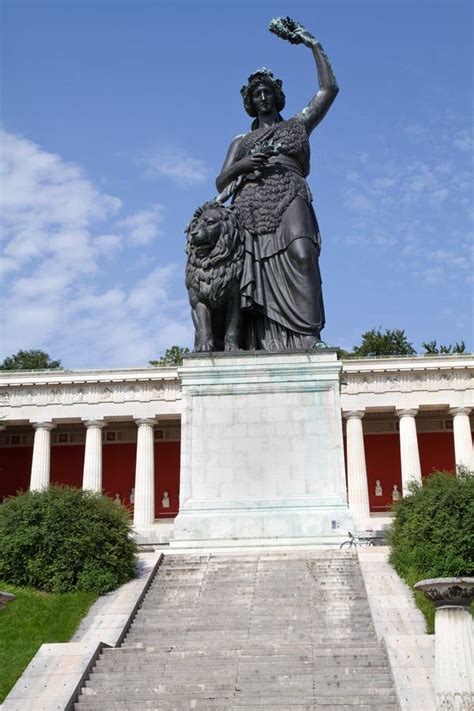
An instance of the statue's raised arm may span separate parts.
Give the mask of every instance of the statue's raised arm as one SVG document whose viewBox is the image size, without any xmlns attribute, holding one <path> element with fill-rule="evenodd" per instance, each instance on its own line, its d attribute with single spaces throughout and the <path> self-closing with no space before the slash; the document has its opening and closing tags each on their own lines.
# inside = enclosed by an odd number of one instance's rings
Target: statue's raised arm
<svg viewBox="0 0 474 711">
<path fill-rule="evenodd" d="M 269 27 L 270 31 L 293 44 L 302 44 L 311 49 L 316 63 L 319 85 L 319 90 L 313 97 L 308 104 L 299 114 L 304 120 L 308 133 L 312 131 L 324 117 L 334 100 L 339 90 L 333 70 L 326 54 L 319 41 L 299 23 L 287 16 L 286 18 L 276 18 L 271 21 Z"/>
</svg>

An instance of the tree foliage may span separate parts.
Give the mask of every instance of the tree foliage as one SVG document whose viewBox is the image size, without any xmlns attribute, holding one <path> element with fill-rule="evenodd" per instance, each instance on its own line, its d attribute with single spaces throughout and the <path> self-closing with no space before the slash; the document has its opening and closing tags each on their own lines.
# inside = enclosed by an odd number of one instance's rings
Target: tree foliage
<svg viewBox="0 0 474 711">
<path fill-rule="evenodd" d="M 401 329 L 387 329 L 383 332 L 381 326 L 377 329 L 373 329 L 362 334 L 362 343 L 358 346 L 353 346 L 353 353 L 354 357 L 368 357 L 388 355 L 390 356 L 407 355 L 414 355 L 416 352 L 412 344 L 408 342 L 405 331 Z"/>
<path fill-rule="evenodd" d="M 388 329 L 382 330 L 382 326 L 365 332 L 361 335 L 362 340 L 360 345 L 353 346 L 352 352 L 341 348 L 337 349 L 339 358 L 345 359 L 366 357 L 385 356 L 406 356 L 415 355 L 416 351 L 412 343 L 409 342 L 403 329 Z M 466 352 L 466 346 L 464 341 L 457 342 L 447 345 L 442 344 L 438 345 L 436 340 L 421 343 L 424 350 L 423 355 L 439 355 L 460 354 Z"/>
<path fill-rule="evenodd" d="M 149 361 L 150 365 L 158 367 L 167 367 L 178 366 L 182 364 L 184 355 L 190 352 L 188 348 L 184 346 L 184 348 L 174 345 L 166 350 L 165 355 L 157 360 L 153 360 Z"/>
<path fill-rule="evenodd" d="M 1 370 L 26 370 L 61 369 L 61 360 L 52 360 L 48 354 L 44 351 L 31 349 L 32 350 L 19 350 L 16 354 L 6 357 L 0 367 Z"/>
<path fill-rule="evenodd" d="M 466 352 L 466 347 L 464 341 L 456 342 L 454 344 L 444 345 L 440 344 L 438 347 L 436 339 L 431 341 L 422 343 L 422 347 L 424 348 L 425 354 L 461 354 Z"/>
<path fill-rule="evenodd" d="M 30 491 L 6 499 L 0 507 L 0 578 L 12 584 L 29 586 L 49 592 L 61 593 L 75 590 L 100 594 L 111 591 L 135 576 L 136 545 L 131 536 L 130 524 L 126 511 L 104 496 L 78 489 L 55 485 L 44 491 Z"/>
</svg>

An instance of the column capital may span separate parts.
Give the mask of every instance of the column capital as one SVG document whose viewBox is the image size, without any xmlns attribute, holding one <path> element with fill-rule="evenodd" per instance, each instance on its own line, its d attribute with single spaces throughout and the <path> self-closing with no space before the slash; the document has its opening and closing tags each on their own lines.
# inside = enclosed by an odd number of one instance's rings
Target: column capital
<svg viewBox="0 0 474 711">
<path fill-rule="evenodd" d="M 152 427 L 156 425 L 156 418 L 135 418 L 135 423 L 136 423 L 138 427 L 143 426 L 150 426 Z"/>
<path fill-rule="evenodd" d="M 471 412 L 472 408 L 468 407 L 450 407 L 448 411 L 450 415 L 469 415 Z"/>
<path fill-rule="evenodd" d="M 93 420 L 83 420 L 83 423 L 86 428 L 93 427 L 103 428 L 107 424 L 105 420 L 97 420 L 91 419 Z"/>
<path fill-rule="evenodd" d="M 365 409 L 362 409 L 358 410 L 354 410 L 344 411 L 342 416 L 346 419 L 361 419 L 364 417 L 365 413 Z"/>
<path fill-rule="evenodd" d="M 47 421 L 43 422 L 33 422 L 31 423 L 33 427 L 35 430 L 42 429 L 49 431 L 53 430 L 56 426 L 56 423 L 50 422 L 52 421 L 46 422 Z"/>
<path fill-rule="evenodd" d="M 396 413 L 399 418 L 404 417 L 411 417 L 415 418 L 418 413 L 418 408 L 396 408 Z"/>
</svg>

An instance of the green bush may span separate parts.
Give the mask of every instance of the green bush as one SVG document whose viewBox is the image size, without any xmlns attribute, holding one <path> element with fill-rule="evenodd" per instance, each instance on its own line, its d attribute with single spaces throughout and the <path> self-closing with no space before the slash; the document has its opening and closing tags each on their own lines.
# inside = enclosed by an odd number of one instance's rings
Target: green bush
<svg viewBox="0 0 474 711">
<path fill-rule="evenodd" d="M 457 476 L 444 472 L 436 472 L 424 480 L 423 485 L 412 485 L 411 494 L 401 499 L 394 507 L 395 517 L 390 533 L 391 553 L 390 561 L 399 573 L 404 576 L 414 569 L 426 578 L 470 575 L 474 574 L 474 559 L 472 553 L 474 549 L 474 477 L 467 472 L 459 471 Z"/>
<path fill-rule="evenodd" d="M 424 480 L 422 485 L 412 484 L 410 494 L 402 499 L 393 506 L 395 515 L 389 536 L 391 548 L 390 562 L 402 578 L 412 587 L 418 580 L 441 577 L 473 576 L 474 570 L 474 474 L 460 468 L 456 476 L 448 472 L 436 472 Z M 432 604 L 420 593 L 415 593 L 415 599 L 427 618 L 429 630 L 432 631 L 434 614 Z"/>
<path fill-rule="evenodd" d="M 136 544 L 132 539 L 130 525 L 126 512 L 107 497 L 73 488 L 61 486 L 52 486 L 43 492 L 32 491 L 8 498 L 0 507 L 0 577 L 12 584 L 30 586 L 40 590 L 57 593 L 72 591 L 94 592 L 98 594 L 109 592 L 135 576 Z"/>
</svg>

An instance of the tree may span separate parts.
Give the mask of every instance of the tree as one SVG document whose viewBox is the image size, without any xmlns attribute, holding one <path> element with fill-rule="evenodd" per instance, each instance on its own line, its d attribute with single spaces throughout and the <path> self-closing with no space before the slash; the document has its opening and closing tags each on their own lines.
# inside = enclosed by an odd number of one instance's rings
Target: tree
<svg viewBox="0 0 474 711">
<path fill-rule="evenodd" d="M 445 345 L 440 344 L 439 348 L 435 339 L 431 341 L 422 343 L 422 346 L 425 350 L 425 354 L 459 354 L 467 352 L 466 351 L 465 341 L 457 342 L 453 344 Z"/>
<path fill-rule="evenodd" d="M 354 346 L 352 356 L 357 357 L 389 356 L 408 355 L 414 355 L 416 352 L 412 344 L 408 342 L 405 331 L 401 329 L 386 329 L 383 333 L 381 326 L 377 329 L 373 329 L 362 334 L 362 342 L 360 346 Z"/>
<path fill-rule="evenodd" d="M 184 355 L 190 352 L 188 348 L 186 347 L 183 348 L 175 345 L 169 348 L 165 351 L 165 355 L 158 360 L 153 360 L 149 361 L 150 365 L 158 367 L 170 367 L 177 366 L 182 364 Z"/>
<path fill-rule="evenodd" d="M 44 351 L 31 349 L 32 350 L 19 350 L 17 353 L 5 358 L 3 362 L 0 366 L 0 370 L 42 370 L 46 369 L 51 370 L 62 368 L 60 360 L 51 360 L 48 354 Z"/>
</svg>

